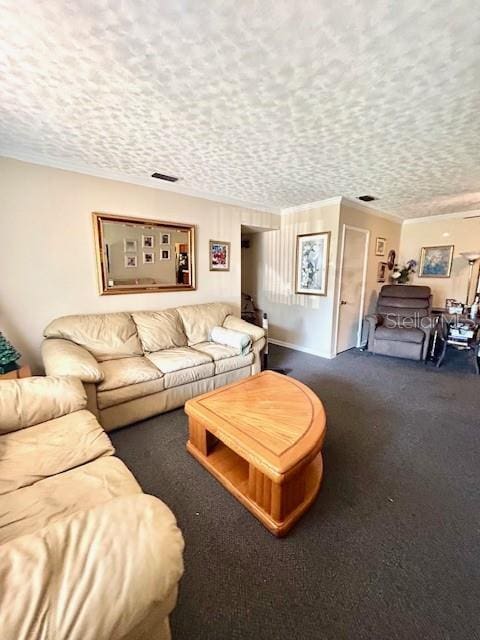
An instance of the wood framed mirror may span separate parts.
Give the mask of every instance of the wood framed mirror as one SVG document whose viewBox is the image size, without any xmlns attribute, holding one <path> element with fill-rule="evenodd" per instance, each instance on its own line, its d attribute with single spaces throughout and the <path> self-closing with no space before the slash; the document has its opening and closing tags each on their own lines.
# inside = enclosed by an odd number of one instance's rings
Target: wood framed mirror
<svg viewBox="0 0 480 640">
<path fill-rule="evenodd" d="M 106 295 L 191 290 L 195 290 L 195 227 L 193 225 L 93 212 L 93 216 L 99 289 L 100 295 Z"/>
</svg>

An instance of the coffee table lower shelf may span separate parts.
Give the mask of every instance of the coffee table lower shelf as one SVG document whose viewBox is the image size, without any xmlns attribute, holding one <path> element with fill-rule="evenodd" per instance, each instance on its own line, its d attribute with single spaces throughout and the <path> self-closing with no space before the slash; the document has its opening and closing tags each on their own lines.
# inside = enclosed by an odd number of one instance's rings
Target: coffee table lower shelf
<svg viewBox="0 0 480 640">
<path fill-rule="evenodd" d="M 273 534 L 279 537 L 284 536 L 312 503 L 320 488 L 323 472 L 323 465 L 321 453 L 304 465 L 298 465 L 298 471 L 285 477 L 279 483 L 273 480 L 260 470 L 225 445 L 206 430 L 191 420 L 190 427 L 190 438 L 187 444 L 187 450 Z"/>
</svg>

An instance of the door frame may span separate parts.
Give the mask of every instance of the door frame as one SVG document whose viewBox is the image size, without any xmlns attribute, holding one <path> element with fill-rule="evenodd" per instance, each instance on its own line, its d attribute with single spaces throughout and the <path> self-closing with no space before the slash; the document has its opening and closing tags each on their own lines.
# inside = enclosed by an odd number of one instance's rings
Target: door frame
<svg viewBox="0 0 480 640">
<path fill-rule="evenodd" d="M 340 303 L 341 299 L 341 291 L 343 275 L 343 263 L 345 246 L 346 230 L 348 229 L 360 232 L 365 234 L 365 249 L 362 276 L 362 283 L 357 333 L 357 348 L 361 346 L 363 318 L 365 302 L 366 284 L 368 261 L 368 257 L 370 237 L 370 231 L 366 229 L 347 224 L 343 224 L 339 274 L 339 280 L 336 304 L 337 308 L 336 313 L 336 322 L 334 352 L 338 356 L 338 339 L 341 307 Z"/>
</svg>

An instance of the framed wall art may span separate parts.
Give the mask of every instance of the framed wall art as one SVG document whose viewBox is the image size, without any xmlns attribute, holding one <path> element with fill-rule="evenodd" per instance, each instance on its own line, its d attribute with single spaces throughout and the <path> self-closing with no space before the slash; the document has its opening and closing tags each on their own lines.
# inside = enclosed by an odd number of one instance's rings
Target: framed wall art
<svg viewBox="0 0 480 640">
<path fill-rule="evenodd" d="M 137 252 L 137 240 L 133 239 L 124 239 L 124 252 Z"/>
<path fill-rule="evenodd" d="M 376 239 L 375 248 L 375 255 L 378 256 L 384 256 L 386 251 L 386 239 L 381 237 L 377 237 Z"/>
<path fill-rule="evenodd" d="M 230 242 L 210 240 L 209 245 L 209 267 L 210 271 L 230 271 Z"/>
<path fill-rule="evenodd" d="M 164 248 L 160 249 L 160 260 L 170 260 L 171 258 L 170 248 Z"/>
<path fill-rule="evenodd" d="M 377 272 L 377 283 L 385 283 L 386 279 L 387 262 L 380 262 L 378 263 Z"/>
<path fill-rule="evenodd" d="M 153 248 L 154 246 L 154 236 L 152 235 L 142 235 L 142 244 L 143 248 Z"/>
<path fill-rule="evenodd" d="M 124 258 L 124 264 L 125 268 L 137 268 L 138 264 L 137 257 L 136 255 L 130 255 L 126 254 Z"/>
<path fill-rule="evenodd" d="M 422 247 L 421 251 L 419 272 L 418 277 L 439 278 L 450 278 L 453 259 L 454 245 L 444 245 L 438 246 Z"/>
<path fill-rule="evenodd" d="M 327 287 L 329 254 L 330 232 L 322 232 L 320 233 L 306 234 L 298 235 L 296 241 L 296 263 L 295 267 L 296 287 L 296 293 L 323 296 L 327 295 Z"/>
<path fill-rule="evenodd" d="M 143 264 L 154 264 L 155 260 L 155 254 L 152 252 L 144 252 L 143 255 Z"/>
</svg>

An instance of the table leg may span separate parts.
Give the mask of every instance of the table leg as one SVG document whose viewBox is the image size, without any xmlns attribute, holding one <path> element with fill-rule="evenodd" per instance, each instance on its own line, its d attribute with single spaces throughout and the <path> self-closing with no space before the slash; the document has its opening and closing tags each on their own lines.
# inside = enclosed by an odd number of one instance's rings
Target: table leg
<svg viewBox="0 0 480 640">
<path fill-rule="evenodd" d="M 213 448 L 217 440 L 214 436 L 203 427 L 200 423 L 189 417 L 189 442 L 206 457 Z"/>
</svg>

